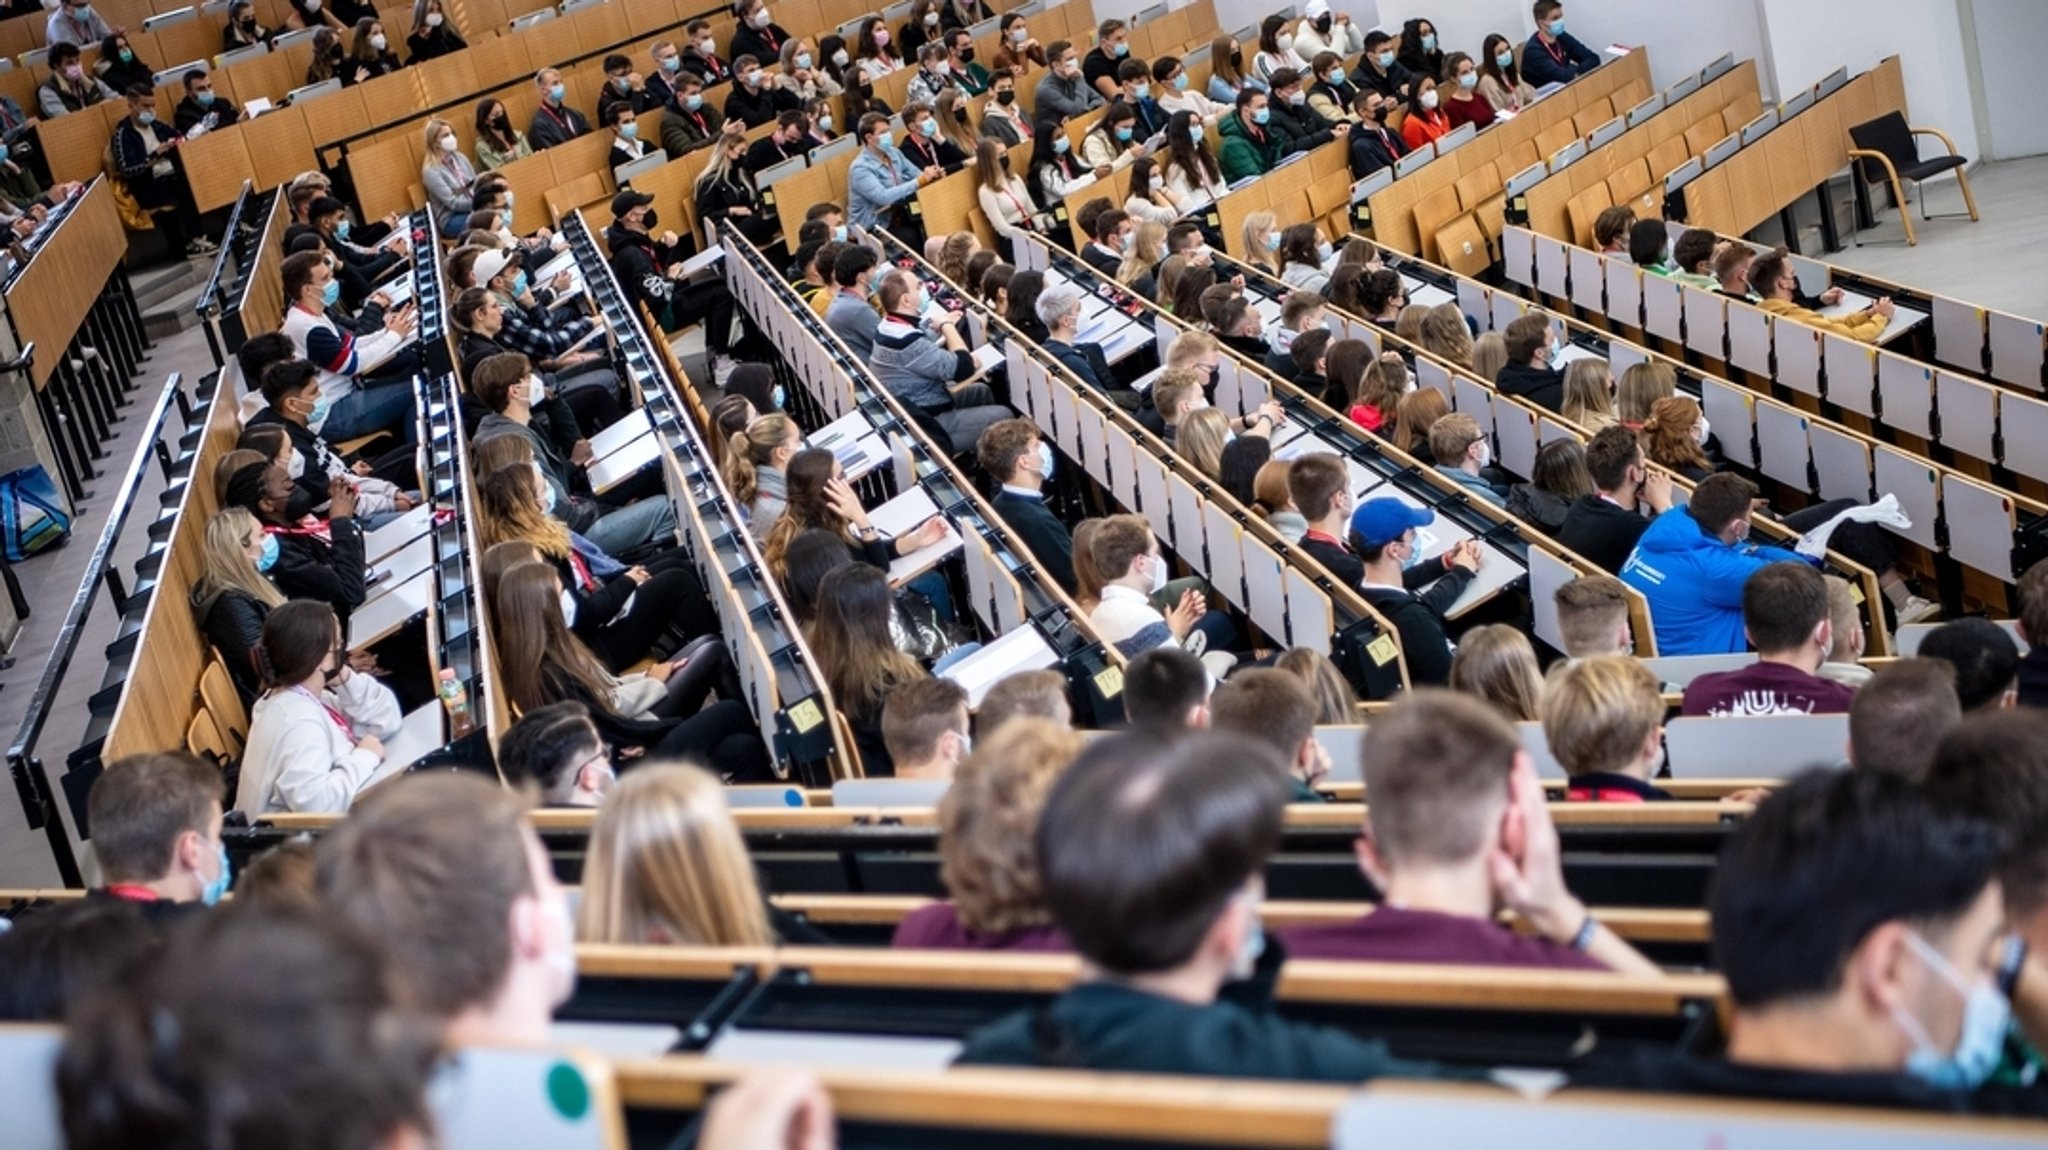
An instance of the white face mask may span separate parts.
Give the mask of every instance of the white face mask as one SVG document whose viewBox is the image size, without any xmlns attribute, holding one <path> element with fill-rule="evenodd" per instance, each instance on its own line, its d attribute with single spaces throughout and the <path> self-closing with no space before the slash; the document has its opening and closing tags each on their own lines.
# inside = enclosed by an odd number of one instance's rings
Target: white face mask
<svg viewBox="0 0 2048 1150">
<path fill-rule="evenodd" d="M 304 456 L 295 449 L 292 449 L 287 466 L 288 476 L 295 481 L 301 478 L 305 472 L 306 462 Z"/>
<path fill-rule="evenodd" d="M 1438 106 L 1439 96 L 1434 89 L 1421 94 L 1419 100 L 1420 106 L 1426 110 L 1433 110 Z"/>
<path fill-rule="evenodd" d="M 577 603 L 573 596 L 565 589 L 560 594 L 560 604 L 565 626 L 573 628 L 577 613 Z"/>
<path fill-rule="evenodd" d="M 443 17 L 441 13 L 435 12 L 429 12 L 424 18 L 425 25 L 430 28 L 438 28 L 443 22 Z"/>
<path fill-rule="evenodd" d="M 1481 469 L 1489 466 L 1492 460 L 1490 444 L 1486 440 L 1482 440 L 1477 443 L 1478 450 L 1476 462 Z"/>
<path fill-rule="evenodd" d="M 1711 433 L 1710 421 L 1703 414 L 1694 429 L 1693 438 L 1696 444 L 1705 445 Z"/>
<path fill-rule="evenodd" d="M 1150 586 L 1152 592 L 1156 593 L 1164 588 L 1167 582 L 1167 567 L 1164 561 L 1163 554 L 1148 555 L 1148 561 L 1151 565 Z"/>
<path fill-rule="evenodd" d="M 530 407 L 536 407 L 545 402 L 546 398 L 544 384 L 538 376 L 528 376 L 526 382 L 526 401 Z"/>
</svg>

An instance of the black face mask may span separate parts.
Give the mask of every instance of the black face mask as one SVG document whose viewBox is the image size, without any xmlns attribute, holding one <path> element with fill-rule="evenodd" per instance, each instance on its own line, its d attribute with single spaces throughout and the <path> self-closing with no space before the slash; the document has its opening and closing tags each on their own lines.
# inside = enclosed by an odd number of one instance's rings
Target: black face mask
<svg viewBox="0 0 2048 1150">
<path fill-rule="evenodd" d="M 967 110 L 963 107 L 954 108 L 953 117 L 958 123 L 967 123 Z"/>
<path fill-rule="evenodd" d="M 1387 119 L 1391 109 L 1388 105 L 1383 105 L 1372 111 L 1371 115 L 1373 120 L 1377 123 L 1384 123 Z"/>
<path fill-rule="evenodd" d="M 959 58 L 962 63 L 971 63 L 975 60 L 976 50 L 971 46 L 961 50 L 959 54 Z"/>
<path fill-rule="evenodd" d="M 996 93 L 995 98 L 999 104 L 1007 107 L 1015 103 L 1016 95 L 1015 90 L 1004 90 Z"/>
<path fill-rule="evenodd" d="M 1229 58 L 1233 69 L 1241 70 L 1243 65 L 1243 55 L 1241 49 L 1235 49 L 1231 51 Z"/>
<path fill-rule="evenodd" d="M 642 219 L 642 225 L 650 232 L 658 226 L 658 214 L 657 210 L 650 208 L 645 214 Z"/>
<path fill-rule="evenodd" d="M 1000 166 L 1004 171 L 1008 171 L 1010 167 L 1010 159 L 1008 154 L 1005 152 L 1000 154 L 999 159 Z"/>
<path fill-rule="evenodd" d="M 1326 15 L 1317 18 L 1312 22 L 1319 33 L 1326 34 L 1329 32 L 1333 24 L 1333 16 Z"/>
</svg>

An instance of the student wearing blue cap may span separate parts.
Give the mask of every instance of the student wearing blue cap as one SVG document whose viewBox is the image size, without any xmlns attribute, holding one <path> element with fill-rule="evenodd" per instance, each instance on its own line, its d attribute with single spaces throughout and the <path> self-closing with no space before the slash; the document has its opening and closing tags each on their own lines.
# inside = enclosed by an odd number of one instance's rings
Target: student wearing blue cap
<svg viewBox="0 0 2048 1150">
<path fill-rule="evenodd" d="M 1453 654 L 1444 627 L 1444 613 L 1458 597 L 1480 566 L 1481 552 L 1475 540 L 1462 541 L 1441 555 L 1442 563 L 1424 563 L 1416 529 L 1434 521 L 1434 511 L 1413 507 L 1395 498 L 1378 498 L 1361 503 L 1351 515 L 1349 546 L 1365 564 L 1361 590 L 1368 603 L 1396 628 L 1412 686 L 1446 684 Z"/>
</svg>

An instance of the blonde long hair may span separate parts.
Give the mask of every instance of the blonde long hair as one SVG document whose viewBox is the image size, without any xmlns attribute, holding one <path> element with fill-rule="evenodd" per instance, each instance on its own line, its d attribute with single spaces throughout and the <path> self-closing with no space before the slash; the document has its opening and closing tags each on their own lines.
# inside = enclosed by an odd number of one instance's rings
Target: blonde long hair
<svg viewBox="0 0 2048 1150">
<path fill-rule="evenodd" d="M 1489 624 L 1469 630 L 1460 640 L 1449 673 L 1449 687 L 1485 701 L 1511 723 L 1540 720 L 1543 683 L 1530 640 L 1517 628 L 1504 624 Z"/>
<path fill-rule="evenodd" d="M 202 575 L 194 589 L 194 600 L 207 600 L 227 590 L 238 590 L 272 608 L 285 603 L 286 597 L 257 570 L 246 554 L 246 541 L 261 528 L 254 516 L 242 507 L 229 507 L 219 512 L 207 522 L 204 534 Z"/>
<path fill-rule="evenodd" d="M 1176 442 L 1179 453 L 1189 462 L 1210 479 L 1221 481 L 1221 457 L 1229 428 L 1229 418 L 1216 408 L 1202 408 L 1184 417 L 1179 427 Z"/>
<path fill-rule="evenodd" d="M 1278 269 L 1273 261 L 1273 253 L 1268 251 L 1263 242 L 1263 236 L 1277 227 L 1277 217 L 1273 212 L 1257 211 L 1246 215 L 1240 233 L 1244 261 L 1277 276 Z"/>
<path fill-rule="evenodd" d="M 514 465 L 500 469 L 480 482 L 476 507 L 479 544 L 487 549 L 500 542 L 521 541 L 529 543 L 549 558 L 566 559 L 572 550 L 567 526 L 540 511 L 537 484 L 544 482 L 534 468 Z"/>
<path fill-rule="evenodd" d="M 787 442 L 796 425 L 788 416 L 779 413 L 757 416 L 742 432 L 732 437 L 727 446 L 723 477 L 735 500 L 742 505 L 750 505 L 758 494 L 758 469 L 769 465 L 776 451 Z"/>
<path fill-rule="evenodd" d="M 716 778 L 701 768 L 681 763 L 649 763 L 623 775 L 599 811 L 591 836 L 577 931 L 580 942 L 720 946 L 768 946 L 776 943 L 748 853 Z"/>
</svg>

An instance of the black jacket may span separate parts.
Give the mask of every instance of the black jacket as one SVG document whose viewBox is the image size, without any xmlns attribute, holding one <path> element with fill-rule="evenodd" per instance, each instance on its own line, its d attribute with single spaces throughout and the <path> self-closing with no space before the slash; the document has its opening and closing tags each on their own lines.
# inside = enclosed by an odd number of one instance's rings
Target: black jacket
<svg viewBox="0 0 2048 1150">
<path fill-rule="evenodd" d="M 1382 125 L 1354 125 L 1349 136 L 1349 155 L 1351 172 L 1354 179 L 1361 179 L 1382 168 L 1391 166 L 1409 150 L 1398 134 L 1384 130 Z"/>
<path fill-rule="evenodd" d="M 1116 386 L 1115 377 L 1099 345 L 1094 343 L 1076 345 L 1049 339 L 1041 344 L 1055 358 L 1085 384 L 1091 385 L 1099 392 L 1106 393 Z"/>
<path fill-rule="evenodd" d="M 1048 507 L 1043 498 L 1031 498 L 999 488 L 990 503 L 1009 528 L 1020 537 L 1040 568 L 1071 594 L 1075 588 L 1072 561 L 1072 540 L 1070 530 Z"/>
<path fill-rule="evenodd" d="M 582 113 L 564 103 L 559 109 L 543 103 L 535 109 L 529 124 L 528 142 L 536 152 L 583 136 L 590 131 L 589 123 Z"/>
<path fill-rule="evenodd" d="M 765 248 L 775 243 L 782 235 L 779 219 L 766 208 L 750 177 L 735 171 L 730 178 L 701 180 L 696 186 L 696 207 L 700 219 L 717 220 L 721 228 L 735 228 L 757 247 Z M 731 215 L 733 208 L 746 208 L 747 215 Z"/>
<path fill-rule="evenodd" d="M 275 530 L 271 523 L 263 526 L 278 538 L 279 556 L 269 574 L 272 580 L 287 597 L 313 599 L 330 603 L 345 626 L 350 612 L 367 599 L 365 550 L 361 525 L 352 517 L 330 519 L 331 543 L 297 530 Z"/>
<path fill-rule="evenodd" d="M 1603 499 L 1597 493 L 1577 500 L 1568 509 L 1556 535 L 1559 542 L 1583 558 L 1610 573 L 1617 574 L 1650 522 L 1633 509 L 1618 506 Z"/>
<path fill-rule="evenodd" d="M 758 92 L 749 92 L 744 84 L 734 81 L 724 106 L 725 118 L 740 120 L 750 128 L 758 127 L 775 119 L 781 112 L 798 110 L 802 104 L 794 94 L 766 83 Z"/>
<path fill-rule="evenodd" d="M 189 135 L 194 127 L 211 117 L 210 130 L 234 124 L 240 117 L 241 109 L 223 96 L 217 94 L 211 106 L 202 107 L 194 96 L 185 96 L 175 108 L 174 123 L 179 133 Z"/>
<path fill-rule="evenodd" d="M 1554 537 L 1558 534 L 1571 506 L 1570 502 L 1552 492 L 1540 488 L 1531 483 L 1516 483 L 1510 487 L 1507 503 L 1507 511 Z"/>
<path fill-rule="evenodd" d="M 327 456 L 336 455 L 326 442 L 304 425 L 283 418 L 273 409 L 267 407 L 248 420 L 247 427 L 274 425 L 285 431 L 294 448 L 306 462 L 299 477 L 294 480 L 294 491 L 287 508 L 287 516 L 295 521 L 323 507 L 329 502 Z"/>
<path fill-rule="evenodd" d="M 1444 685 L 1448 680 L 1452 656 L 1444 626 L 1443 612 L 1461 594 L 1473 575 L 1464 568 L 1453 567 L 1445 571 L 1418 595 L 1415 591 L 1376 587 L 1363 588 L 1365 600 L 1397 629 L 1411 686 Z M 1421 581 L 1415 572 L 1426 572 L 1434 565 L 1426 561 L 1404 574 L 1404 584 Z"/>
<path fill-rule="evenodd" d="M 2048 707 L 2048 648 L 2031 648 L 2021 661 L 2018 672 L 2018 702 L 2021 706 L 2036 707 Z"/>
<path fill-rule="evenodd" d="M 780 25 L 771 21 L 766 29 L 756 29 L 743 22 L 737 26 L 732 36 L 729 51 L 729 58 L 735 61 L 744 56 L 752 56 L 765 69 L 774 67 L 779 63 L 782 46 L 790 39 L 790 34 Z"/>
<path fill-rule="evenodd" d="M 251 706 L 262 691 L 261 678 L 256 669 L 254 653 L 261 640 L 261 631 L 270 609 L 268 605 L 237 589 L 224 588 L 210 594 L 195 585 L 191 598 L 194 614 L 209 642 L 220 655 L 245 706 Z"/>
<path fill-rule="evenodd" d="M 1334 139 L 1331 123 L 1305 103 L 1297 107 L 1281 100 L 1269 104 L 1270 117 L 1265 129 L 1280 142 L 1282 156 L 1306 151 L 1330 142 Z"/>
<path fill-rule="evenodd" d="M 1564 384 L 1562 373 L 1547 367 L 1538 367 L 1527 364 L 1509 363 L 1502 368 L 1496 380 L 1496 386 L 1501 393 L 1529 400 L 1552 412 L 1562 413 Z"/>
<path fill-rule="evenodd" d="M 464 49 L 468 46 L 462 36 L 446 21 L 438 27 L 414 32 L 408 35 L 407 43 L 410 54 L 410 63 L 416 64 Z"/>
<path fill-rule="evenodd" d="M 1625 1054 L 1597 1055 L 1572 1074 L 1571 1086 L 1637 1091 L 1970 1114 L 2038 1117 L 2048 1112 L 2048 1096 L 2037 1086 L 2026 1088 L 1989 1084 L 1970 1092 L 1938 1089 L 1904 1073 L 1860 1072 L 1835 1073 L 1743 1065 L 1720 1059 L 1707 1059 L 1673 1050 L 1637 1048 Z"/>
<path fill-rule="evenodd" d="M 1018 1011 L 970 1035 L 958 1062 L 964 1065 L 1000 1065 L 1353 1083 L 1384 1075 L 1418 1078 L 1446 1077 L 1442 1068 L 1395 1058 L 1382 1043 L 1334 1029 L 1301 1024 L 1224 1000 L 1198 1006 L 1106 981 L 1079 984 L 1043 1007 Z"/>
<path fill-rule="evenodd" d="M 620 285 L 634 304 L 644 303 L 658 321 L 676 294 L 679 286 L 666 275 L 667 266 L 682 259 L 682 253 L 661 243 L 648 234 L 634 231 L 615 221 L 606 229 L 606 240 L 611 253 L 610 264 Z"/>
</svg>

